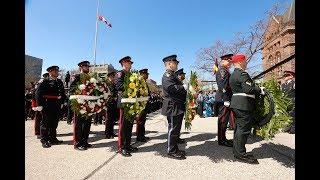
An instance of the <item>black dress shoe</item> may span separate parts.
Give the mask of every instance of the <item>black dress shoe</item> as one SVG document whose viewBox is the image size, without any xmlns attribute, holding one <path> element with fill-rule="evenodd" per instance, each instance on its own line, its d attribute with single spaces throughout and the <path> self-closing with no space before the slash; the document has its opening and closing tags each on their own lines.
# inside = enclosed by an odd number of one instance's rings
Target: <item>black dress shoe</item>
<svg viewBox="0 0 320 180">
<path fill-rule="evenodd" d="M 120 151 L 120 154 L 125 157 L 129 157 L 132 156 L 131 153 L 124 149 Z"/>
<path fill-rule="evenodd" d="M 137 138 L 136 141 L 143 142 L 147 142 L 146 138 Z"/>
<path fill-rule="evenodd" d="M 88 149 L 84 146 L 76 146 L 74 149 L 82 151 L 83 151 Z"/>
<path fill-rule="evenodd" d="M 138 149 L 137 147 L 130 146 L 127 150 L 127 151 L 131 152 L 135 152 L 139 150 Z"/>
<path fill-rule="evenodd" d="M 248 155 L 243 155 L 245 156 L 234 156 L 236 160 L 240 161 L 241 162 L 252 164 L 259 164 L 258 160 L 252 156 L 249 157 Z"/>
<path fill-rule="evenodd" d="M 41 139 L 41 136 L 39 135 L 37 135 L 37 139 Z"/>
<path fill-rule="evenodd" d="M 184 155 L 186 155 L 186 152 L 183 150 L 178 150 L 178 152 Z"/>
<path fill-rule="evenodd" d="M 177 151 L 173 153 L 168 153 L 168 156 L 172 158 L 180 160 L 185 159 L 186 159 L 185 155 L 180 151 Z"/>
<path fill-rule="evenodd" d="M 49 142 L 53 145 L 61 144 L 63 141 L 56 139 L 52 140 Z"/>
<path fill-rule="evenodd" d="M 183 139 L 179 138 L 177 142 L 179 144 L 181 144 L 186 143 L 185 139 Z"/>
<path fill-rule="evenodd" d="M 229 147 L 233 147 L 233 144 L 231 144 L 226 141 L 219 141 L 218 144 L 224 146 Z"/>
<path fill-rule="evenodd" d="M 90 148 L 94 145 L 87 143 L 84 145 L 84 147 L 89 148 Z"/>
<path fill-rule="evenodd" d="M 51 147 L 51 146 L 50 142 L 46 141 L 48 142 L 43 142 L 42 145 L 43 148 L 47 148 Z"/>
<path fill-rule="evenodd" d="M 118 137 L 118 134 L 113 133 L 111 136 L 116 137 Z"/>
<path fill-rule="evenodd" d="M 115 137 L 111 135 L 106 135 L 106 138 L 109 139 L 113 139 Z"/>
</svg>

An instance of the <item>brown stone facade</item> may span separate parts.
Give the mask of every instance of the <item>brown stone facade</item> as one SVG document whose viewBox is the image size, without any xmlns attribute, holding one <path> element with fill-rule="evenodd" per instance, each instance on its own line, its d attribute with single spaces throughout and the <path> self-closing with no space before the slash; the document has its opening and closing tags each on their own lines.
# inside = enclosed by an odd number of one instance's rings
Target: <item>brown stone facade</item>
<svg viewBox="0 0 320 180">
<path fill-rule="evenodd" d="M 295 28 L 294 5 L 294 1 L 284 15 L 271 17 L 269 21 L 269 25 L 264 36 L 264 41 L 262 51 L 262 58 L 263 70 L 265 70 L 280 62 L 284 60 L 288 57 L 295 53 Z M 267 78 L 274 77 L 280 81 L 284 71 L 287 70 L 295 71 L 295 58 L 276 68 L 272 71 L 265 75 L 264 78 L 269 79 Z"/>
</svg>

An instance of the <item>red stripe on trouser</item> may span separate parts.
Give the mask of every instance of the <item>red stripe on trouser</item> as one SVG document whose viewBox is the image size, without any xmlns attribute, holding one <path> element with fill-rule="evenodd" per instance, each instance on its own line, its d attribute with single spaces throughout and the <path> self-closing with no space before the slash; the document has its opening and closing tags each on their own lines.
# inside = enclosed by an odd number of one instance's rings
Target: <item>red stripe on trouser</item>
<svg viewBox="0 0 320 180">
<path fill-rule="evenodd" d="M 118 125 L 119 123 L 118 134 L 118 150 L 121 150 L 123 144 L 122 143 L 122 135 L 121 137 L 122 129 L 123 113 L 123 109 L 120 108 L 119 111 L 119 121 Z"/>
<path fill-rule="evenodd" d="M 73 138 L 73 145 L 75 146 L 77 142 L 76 135 L 77 131 L 76 133 L 76 126 L 77 120 L 75 119 L 77 119 L 75 114 L 74 112 L 73 119 L 73 131 L 74 129 Z"/>
<path fill-rule="evenodd" d="M 230 116 L 229 120 L 230 124 L 230 126 L 233 130 L 235 127 L 235 120 L 234 113 L 231 109 L 230 111 Z"/>
<path fill-rule="evenodd" d="M 221 137 L 222 139 L 226 139 L 225 134 L 224 132 L 223 134 L 223 130 L 225 127 L 224 128 L 225 118 L 227 113 L 226 110 L 227 112 L 227 107 L 223 106 L 222 105 L 223 111 L 220 115 L 219 113 L 219 115 L 218 119 L 219 117 L 218 123 L 220 123 L 220 128 L 219 130 L 218 128 L 219 135 L 218 133 L 218 137 Z M 220 119 L 220 122 L 219 121 Z"/>
</svg>

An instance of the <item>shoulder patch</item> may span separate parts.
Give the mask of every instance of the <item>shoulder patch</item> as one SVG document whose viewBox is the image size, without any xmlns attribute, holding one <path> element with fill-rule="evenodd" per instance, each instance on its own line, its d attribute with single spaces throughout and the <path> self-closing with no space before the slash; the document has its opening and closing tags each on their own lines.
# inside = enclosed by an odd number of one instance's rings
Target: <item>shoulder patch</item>
<svg viewBox="0 0 320 180">
<path fill-rule="evenodd" d="M 252 83 L 248 81 L 246 81 L 246 85 L 247 84 L 250 86 L 252 86 Z"/>
<path fill-rule="evenodd" d="M 240 73 L 242 74 L 240 75 L 246 75 L 248 73 L 244 71 Z"/>
</svg>

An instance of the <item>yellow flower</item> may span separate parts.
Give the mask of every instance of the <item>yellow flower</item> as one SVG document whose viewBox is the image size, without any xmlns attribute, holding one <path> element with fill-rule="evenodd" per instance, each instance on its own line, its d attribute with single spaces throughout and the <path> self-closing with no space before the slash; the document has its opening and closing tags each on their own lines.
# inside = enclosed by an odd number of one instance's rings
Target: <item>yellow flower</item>
<svg viewBox="0 0 320 180">
<path fill-rule="evenodd" d="M 129 80 L 130 78 L 130 82 L 134 82 L 135 78 L 136 77 L 130 76 Z"/>
<path fill-rule="evenodd" d="M 134 85 L 136 84 L 131 82 L 129 85 L 130 88 L 133 89 L 137 86 Z"/>
<path fill-rule="evenodd" d="M 134 91 L 131 95 L 131 97 L 136 97 L 136 91 Z"/>
</svg>

